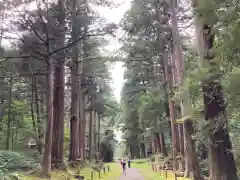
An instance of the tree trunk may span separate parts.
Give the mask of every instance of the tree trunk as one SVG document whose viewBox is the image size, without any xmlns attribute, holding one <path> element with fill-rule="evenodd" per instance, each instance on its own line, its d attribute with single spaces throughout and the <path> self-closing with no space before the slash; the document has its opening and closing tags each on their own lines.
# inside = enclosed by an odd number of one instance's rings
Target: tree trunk
<svg viewBox="0 0 240 180">
<path fill-rule="evenodd" d="M 169 103 L 170 109 L 171 123 L 172 139 L 172 150 L 173 166 L 173 170 L 176 171 L 177 169 L 177 161 L 176 159 L 178 150 L 177 152 L 177 134 L 175 118 L 175 112 L 174 103 L 171 99 Z"/>
<path fill-rule="evenodd" d="M 90 161 L 92 158 L 92 129 L 93 115 L 93 111 L 90 111 L 89 124 L 89 135 L 88 136 L 89 140 L 88 138 L 89 142 L 88 145 L 89 143 L 88 149 L 89 147 L 89 153 L 88 156 Z"/>
<path fill-rule="evenodd" d="M 57 63 L 55 67 L 55 79 L 54 94 L 54 98 L 53 107 L 54 105 L 53 113 L 54 117 L 53 124 L 53 135 L 52 156 L 52 163 L 53 167 L 58 168 L 64 168 L 64 114 L 64 99 L 65 93 L 64 95 L 65 89 L 64 91 L 65 79 L 65 69 L 64 61 L 65 63 L 64 51 L 61 51 L 56 54 L 57 58 Z M 59 25 L 58 27 L 60 31 L 58 36 L 57 45 L 58 48 L 64 47 L 65 41 L 65 4 L 63 0 L 59 0 L 58 3 L 58 19 Z"/>
<path fill-rule="evenodd" d="M 70 144 L 69 157 L 69 161 L 76 161 L 78 158 L 78 131 L 77 133 L 78 129 L 78 121 L 76 117 L 74 116 L 73 115 L 70 121 Z"/>
<path fill-rule="evenodd" d="M 37 124 L 38 138 L 40 139 L 42 136 L 42 128 L 40 116 L 39 100 L 38 92 L 38 88 L 36 80 L 36 76 L 34 79 L 34 89 L 35 93 L 34 91 L 35 97 L 35 106 L 36 110 Z M 42 99 L 43 101 L 43 96 Z M 43 117 L 43 114 L 42 115 Z"/>
<path fill-rule="evenodd" d="M 142 158 L 146 158 L 148 156 L 146 156 L 145 143 L 141 143 L 140 145 L 141 155 L 140 153 L 141 157 Z"/>
<path fill-rule="evenodd" d="M 80 156 L 79 151 L 79 132 L 77 131 L 80 131 L 79 126 L 79 96 L 77 80 L 78 79 L 77 75 L 78 71 L 78 63 L 76 59 L 73 59 L 73 61 L 71 69 L 71 87 L 72 85 L 71 92 L 71 125 L 70 134 L 71 132 L 70 141 L 70 155 L 69 160 L 73 161 L 77 160 L 78 156 Z"/>
<path fill-rule="evenodd" d="M 37 134 L 36 122 L 35 122 L 34 107 L 34 93 L 35 85 L 34 80 L 35 78 L 33 74 L 32 76 L 32 80 L 31 95 L 31 109 L 32 123 L 34 131 L 36 131 Z M 37 101 L 36 99 L 35 101 Z"/>
<path fill-rule="evenodd" d="M 179 138 L 180 152 L 179 167 L 179 171 L 183 172 L 185 168 L 184 157 L 184 131 L 183 133 L 184 129 L 184 128 L 182 124 L 178 125 Z"/>
<path fill-rule="evenodd" d="M 202 82 L 202 87 L 204 103 L 205 120 L 210 124 L 209 151 L 210 176 L 210 180 L 220 179 L 223 180 L 238 180 L 237 171 L 235 163 L 234 156 L 232 150 L 232 146 L 228 130 L 228 121 L 225 110 L 226 106 L 223 96 L 222 87 L 220 81 L 220 69 L 219 65 L 215 61 L 213 52 L 214 40 L 215 36 L 212 30 L 212 27 L 204 21 L 204 16 L 196 16 L 196 30 L 199 49 L 199 53 L 202 60 L 202 65 L 208 68 L 209 72 L 213 74 L 211 77 Z M 198 0 L 193 0 L 192 2 L 194 8 L 198 6 Z"/>
<path fill-rule="evenodd" d="M 151 140 L 152 148 L 152 153 L 155 154 L 156 152 L 156 148 L 157 150 L 156 145 L 156 139 L 155 134 L 156 133 L 152 134 Z"/>
<path fill-rule="evenodd" d="M 155 136 L 156 136 L 155 139 L 156 143 L 157 153 L 161 153 L 160 139 L 159 135 L 160 137 L 159 133 L 156 133 Z"/>
<path fill-rule="evenodd" d="M 85 125 L 84 120 L 85 122 L 84 105 L 84 98 L 81 96 L 83 96 L 83 92 L 81 92 L 83 90 L 80 90 L 80 101 L 79 100 L 80 108 L 79 115 L 80 119 L 79 124 L 79 135 L 78 133 L 79 140 L 79 148 L 80 156 L 82 159 L 83 161 L 85 158 Z"/>
<path fill-rule="evenodd" d="M 93 142 L 94 146 L 94 154 L 98 153 L 97 152 L 97 123 L 99 116 L 98 118 L 98 114 L 95 110 L 94 115 L 95 113 L 94 118 L 94 133 L 93 131 L 94 138 Z"/>
<path fill-rule="evenodd" d="M 64 154 L 64 144 L 63 146 L 64 140 L 64 91 L 64 76 L 65 78 L 64 62 L 61 62 L 55 66 L 55 79 L 54 96 L 54 100 L 53 104 L 54 108 L 54 112 L 53 118 L 54 116 L 53 125 L 53 137 L 52 154 L 52 167 L 57 168 L 61 168 L 63 167 L 64 159 L 63 160 Z"/>
<path fill-rule="evenodd" d="M 199 166 L 198 161 L 198 159 L 195 146 L 195 141 L 193 137 L 191 136 L 194 134 L 194 130 L 193 126 L 192 121 L 193 120 L 189 119 L 185 121 L 184 124 L 185 133 L 184 133 L 186 145 L 185 143 L 185 156 L 187 157 L 186 160 L 187 161 L 186 164 L 187 167 L 185 172 L 184 175 L 185 177 L 189 177 L 194 179 L 192 180 L 201 180 L 203 179 L 201 175 Z"/>
<path fill-rule="evenodd" d="M 175 66 L 176 66 L 176 84 L 179 85 L 184 81 L 185 72 L 183 55 L 182 50 L 182 44 L 181 44 L 179 32 L 176 13 L 177 1 L 173 0 L 171 0 L 170 3 L 171 18 L 172 26 L 173 47 L 173 55 L 176 56 Z M 195 174 L 195 177 L 200 177 L 200 172 L 199 168 L 198 163 L 199 162 L 194 159 L 196 152 L 192 150 L 190 154 L 189 153 L 187 154 L 188 149 L 188 145 L 191 144 L 194 146 L 185 136 L 184 140 L 185 142 L 185 153 L 186 151 L 185 158 L 185 175 L 187 175 L 189 171 L 194 171 L 193 174 Z M 189 116 L 189 112 L 191 112 L 191 104 L 189 94 L 189 92 L 186 92 L 184 98 L 182 98 L 181 106 L 182 116 L 184 117 Z M 182 126 L 180 130 L 181 144 L 182 146 L 180 152 L 181 152 L 181 158 L 183 158 L 183 149 L 182 147 L 184 147 L 182 144 L 183 137 L 184 137 L 182 132 L 188 131 L 183 128 L 186 126 Z M 195 147 L 191 149 L 195 150 Z M 191 167 L 194 165 L 195 168 Z M 194 127 L 190 127 L 188 128 L 192 128 Z M 188 124 L 191 125 L 193 124 Z"/>
<path fill-rule="evenodd" d="M 9 82 L 9 91 L 8 95 L 9 93 L 8 102 L 8 117 L 7 130 L 6 145 L 6 149 L 9 150 L 10 150 L 11 146 L 10 144 L 11 134 L 11 115 L 12 99 L 12 94 L 13 78 L 11 74 Z"/>
<path fill-rule="evenodd" d="M 51 157 L 52 143 L 53 125 L 53 69 L 51 60 L 49 60 L 48 63 L 48 67 L 47 84 L 48 88 L 47 93 L 47 129 L 45 137 L 45 146 L 43 158 L 42 163 L 42 175 L 45 176 L 49 176 L 49 175 L 51 171 Z"/>
<path fill-rule="evenodd" d="M 159 138 L 161 149 L 160 147 L 162 155 L 165 157 L 169 156 L 168 155 L 166 147 L 164 133 L 160 133 Z"/>
<path fill-rule="evenodd" d="M 40 116 L 39 116 L 39 120 L 42 119 L 42 120 L 46 120 L 47 118 L 47 108 L 44 107 L 47 107 L 47 95 L 45 95 L 46 93 L 44 92 L 44 88 L 40 86 L 40 97 L 41 101 L 39 101 L 39 109 L 40 107 L 39 111 L 40 111 L 39 115 L 41 114 L 41 119 Z M 37 127 L 40 128 L 41 128 L 41 132 L 43 133 L 42 128 L 42 126 Z M 39 123 L 38 125 L 40 125 Z M 40 121 L 39 122 L 40 124 Z"/>
<path fill-rule="evenodd" d="M 79 64 L 78 60 L 79 54 L 79 48 L 80 46 L 78 41 L 72 48 L 72 54 L 71 75 L 71 120 L 74 120 L 73 124 L 76 124 L 76 127 L 72 126 L 71 137 L 71 142 L 70 147 L 71 151 L 69 159 L 73 161 L 81 157 L 81 153 L 80 148 L 81 143 L 80 142 L 81 140 L 79 135 L 81 130 L 80 125 L 81 127 L 81 122 L 79 118 L 80 116 L 80 98 L 79 93 L 81 84 L 80 80 L 80 85 L 78 84 L 79 80 L 78 74 L 79 68 Z M 73 42 L 77 41 L 79 33 L 79 30 L 77 24 L 77 20 L 78 2 L 77 0 L 73 0 L 72 3 L 72 28 L 71 37 Z"/>
<path fill-rule="evenodd" d="M 97 138 L 98 136 L 97 143 L 98 144 L 97 147 L 99 153 L 100 151 L 100 125 L 101 119 L 101 115 L 98 116 L 98 120 L 97 127 L 98 125 L 97 130 L 98 135 Z"/>
</svg>

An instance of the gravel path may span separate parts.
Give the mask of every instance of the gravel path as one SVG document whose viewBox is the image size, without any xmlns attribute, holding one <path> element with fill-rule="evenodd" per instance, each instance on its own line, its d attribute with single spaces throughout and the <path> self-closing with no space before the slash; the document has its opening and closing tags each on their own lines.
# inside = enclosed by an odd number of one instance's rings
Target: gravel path
<svg viewBox="0 0 240 180">
<path fill-rule="evenodd" d="M 140 172 L 139 169 L 131 168 L 127 168 L 126 171 L 126 176 L 122 175 L 119 179 L 120 180 L 144 180 L 144 178 L 142 177 Z"/>
</svg>

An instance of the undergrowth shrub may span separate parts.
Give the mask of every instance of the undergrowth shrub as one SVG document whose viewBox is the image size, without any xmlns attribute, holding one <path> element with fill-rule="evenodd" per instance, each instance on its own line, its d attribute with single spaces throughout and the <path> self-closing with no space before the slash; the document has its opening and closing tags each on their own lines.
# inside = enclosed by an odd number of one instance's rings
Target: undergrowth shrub
<svg viewBox="0 0 240 180">
<path fill-rule="evenodd" d="M 28 170 L 33 168 L 37 165 L 31 160 L 27 159 L 19 153 L 11 151 L 0 151 L 0 180 L 7 180 L 14 179 L 13 176 L 14 175 L 11 175 L 12 172 Z"/>
</svg>

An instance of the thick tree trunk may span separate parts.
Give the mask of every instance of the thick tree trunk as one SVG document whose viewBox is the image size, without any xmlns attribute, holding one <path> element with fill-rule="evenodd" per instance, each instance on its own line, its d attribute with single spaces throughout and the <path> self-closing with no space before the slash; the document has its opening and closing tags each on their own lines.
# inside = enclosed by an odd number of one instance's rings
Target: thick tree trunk
<svg viewBox="0 0 240 180">
<path fill-rule="evenodd" d="M 65 69 L 64 61 L 65 63 L 64 51 L 61 51 L 56 54 L 57 58 L 57 63 L 55 67 L 55 79 L 54 94 L 54 98 L 53 107 L 54 105 L 53 113 L 54 117 L 53 124 L 53 135 L 52 139 L 53 143 L 52 148 L 52 165 L 56 168 L 65 168 L 64 163 L 64 99 L 65 93 L 64 95 L 65 89 L 64 91 L 65 79 Z M 65 41 L 65 5 L 64 1 L 60 0 L 58 2 L 58 8 L 59 6 L 58 13 L 58 17 L 59 27 L 58 27 L 60 31 L 58 36 L 57 47 L 62 48 L 60 47 L 64 47 Z"/>
<path fill-rule="evenodd" d="M 179 126 L 178 124 L 179 139 L 180 150 L 180 154 L 178 155 L 180 155 L 179 164 L 179 171 L 183 172 L 185 168 L 184 157 L 185 156 L 184 153 L 184 131 L 183 133 L 184 129 L 184 128 L 182 124 L 180 124 Z"/>
<path fill-rule="evenodd" d="M 175 112 L 174 103 L 171 99 L 169 103 L 170 109 L 171 124 L 172 138 L 172 150 L 173 166 L 173 170 L 176 171 L 177 169 L 177 161 L 176 159 L 178 150 L 177 149 L 177 131 L 176 127 Z"/>
<path fill-rule="evenodd" d="M 183 82 L 185 73 L 184 62 L 182 50 L 182 44 L 181 44 L 179 32 L 176 13 L 177 1 L 173 0 L 171 0 L 170 3 L 171 18 L 172 26 L 173 47 L 173 53 L 176 58 L 175 64 L 176 68 L 176 84 L 179 85 Z M 189 139 L 184 139 L 185 143 L 183 143 L 187 146 L 184 147 L 182 142 L 183 142 L 183 132 L 188 131 L 183 128 L 186 126 L 184 126 L 180 128 L 181 146 L 180 150 L 181 156 L 182 159 L 185 155 L 185 175 L 189 174 L 186 172 L 191 172 L 196 175 L 194 176 L 196 177 L 200 177 L 200 172 L 199 168 L 198 163 L 199 162 L 194 159 L 196 152 L 192 150 L 194 150 L 195 150 L 194 143 L 189 142 L 188 143 Z M 184 98 L 182 98 L 181 108 L 182 112 L 182 116 L 184 117 L 188 116 L 190 111 L 191 111 L 191 103 L 189 97 L 189 92 L 187 92 Z M 183 153 L 183 146 L 185 149 L 186 153 L 189 145 L 192 145 L 191 153 L 186 154 L 184 155 Z M 193 168 L 193 164 L 194 166 L 196 168 Z M 194 127 L 190 127 L 188 128 L 192 128 Z"/>
<path fill-rule="evenodd" d="M 196 31 L 199 49 L 199 53 L 202 60 L 202 65 L 208 68 L 210 73 L 212 73 L 212 77 L 208 78 L 202 83 L 202 87 L 204 103 L 205 119 L 209 122 L 210 126 L 209 149 L 210 180 L 220 179 L 221 180 L 238 180 L 237 171 L 233 153 L 232 150 L 232 146 L 228 130 L 228 121 L 225 110 L 226 107 L 223 96 L 222 87 L 220 83 L 220 68 L 215 61 L 213 52 L 214 40 L 215 36 L 212 30 L 212 27 L 207 24 L 204 20 L 204 16 L 196 16 Z M 198 0 L 193 0 L 192 2 L 194 8 L 198 6 Z"/>
<path fill-rule="evenodd" d="M 156 142 L 156 138 L 155 134 L 152 134 L 151 141 L 152 148 L 152 152 L 154 155 L 157 151 Z"/>
<path fill-rule="evenodd" d="M 189 119 L 185 121 L 184 124 L 185 133 L 184 133 L 186 145 L 185 143 L 185 149 L 186 163 L 187 168 L 186 168 L 184 176 L 192 178 L 194 180 L 201 180 L 203 179 L 201 175 L 199 166 L 198 161 L 198 159 L 195 146 L 195 141 L 192 136 L 194 134 L 194 130 L 193 125 L 191 121 L 193 120 Z"/>
<path fill-rule="evenodd" d="M 54 109 L 54 114 L 53 127 L 53 131 L 52 160 L 52 164 L 54 168 L 63 168 L 64 158 L 64 131 L 64 82 L 65 73 L 64 66 L 64 62 L 61 62 L 55 66 L 55 78 L 54 97 L 54 103 L 53 101 Z"/>
<path fill-rule="evenodd" d="M 130 145 L 130 149 L 131 159 L 138 158 L 140 157 L 139 149 L 137 145 L 137 137 L 133 137 L 133 140 L 130 141 L 132 141 Z"/>
<path fill-rule="evenodd" d="M 161 135 L 158 133 L 156 133 L 156 140 L 155 138 L 156 143 L 157 153 L 161 153 L 162 149 L 161 151 L 160 138 L 159 136 Z"/>
<path fill-rule="evenodd" d="M 162 155 L 165 157 L 169 156 L 168 155 L 165 142 L 165 138 L 163 133 L 160 133 L 159 137 L 160 145 L 161 149 L 160 147 Z"/>
<path fill-rule="evenodd" d="M 47 85 L 48 86 L 47 95 L 47 101 L 48 99 L 47 106 L 47 129 L 45 139 L 45 146 L 43 158 L 42 163 L 42 175 L 46 176 L 50 176 L 49 175 L 51 171 L 51 157 L 52 143 L 53 125 L 53 71 L 52 64 L 51 60 L 49 60 L 48 65 Z"/>
<path fill-rule="evenodd" d="M 79 149 L 79 127 L 79 100 L 77 80 L 78 79 L 77 76 L 78 70 L 77 72 L 78 66 L 77 68 L 78 64 L 76 61 L 74 61 L 71 70 L 71 87 L 72 85 L 71 94 L 71 125 L 70 134 L 71 132 L 70 141 L 70 151 L 69 160 L 73 161 L 77 160 L 80 155 L 79 152 L 80 152 Z"/>
<path fill-rule="evenodd" d="M 79 43 L 76 43 L 72 48 L 72 54 L 71 75 L 71 123 L 77 126 L 71 126 L 71 134 L 70 155 L 69 160 L 74 161 L 79 158 L 81 157 L 80 150 L 79 145 L 80 147 L 80 139 L 79 134 L 81 130 L 80 127 L 79 129 L 81 123 L 79 119 L 80 115 L 79 114 L 80 109 L 79 102 L 79 89 L 80 85 L 78 84 L 79 80 L 78 74 L 79 68 L 78 58 L 79 54 Z M 77 0 L 73 0 L 72 5 L 72 30 L 71 37 L 73 42 L 77 40 L 79 32 L 77 25 L 77 20 L 78 2 Z"/>
<path fill-rule="evenodd" d="M 77 133 L 78 129 L 78 121 L 76 117 L 74 116 L 73 115 L 70 121 L 70 144 L 69 157 L 69 161 L 76 161 L 78 158 L 78 131 Z"/>
</svg>

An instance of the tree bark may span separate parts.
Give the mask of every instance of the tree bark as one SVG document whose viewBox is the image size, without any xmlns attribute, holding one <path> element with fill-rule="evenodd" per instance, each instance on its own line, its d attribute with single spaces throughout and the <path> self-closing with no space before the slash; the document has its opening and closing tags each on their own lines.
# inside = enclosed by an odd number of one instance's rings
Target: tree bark
<svg viewBox="0 0 240 180">
<path fill-rule="evenodd" d="M 53 103 L 54 109 L 53 132 L 53 142 L 52 149 L 52 164 L 54 168 L 62 168 L 64 161 L 63 156 L 64 158 L 64 144 L 63 146 L 64 140 L 64 79 L 65 75 L 64 71 L 64 62 L 61 62 L 55 66 L 55 78 L 54 97 L 54 101 Z"/>
<path fill-rule="evenodd" d="M 85 148 L 85 124 L 84 120 L 85 122 L 84 106 L 84 99 L 82 89 L 80 91 L 79 103 L 80 105 L 79 104 L 80 109 L 79 114 L 80 119 L 79 124 L 79 135 L 78 133 L 79 141 L 79 148 L 80 156 L 82 160 L 85 160 L 85 153 L 86 155 Z M 81 82 L 83 82 L 82 80 Z"/>
<path fill-rule="evenodd" d="M 12 94 L 13 78 L 11 74 L 9 82 L 9 90 L 8 105 L 8 117 L 7 130 L 6 145 L 6 149 L 9 150 L 10 150 L 11 146 L 10 143 L 11 145 L 10 141 L 11 137 L 11 115 L 12 99 Z"/>
<path fill-rule="evenodd" d="M 176 58 L 175 64 L 176 68 L 176 84 L 179 85 L 183 82 L 185 74 L 184 59 L 183 60 L 182 45 L 180 39 L 179 31 L 178 27 L 176 11 L 177 4 L 177 1 L 173 0 L 171 0 L 170 3 L 171 18 L 172 26 L 173 47 L 173 54 Z M 199 168 L 198 163 L 194 158 L 196 154 L 195 147 L 192 150 L 190 154 L 189 153 L 187 154 L 188 147 L 189 143 L 193 148 L 194 144 L 189 140 L 191 139 L 184 138 L 185 143 L 183 144 L 187 145 L 183 148 L 185 148 L 185 175 L 187 175 L 189 171 L 193 171 L 195 172 L 191 172 L 197 177 L 200 177 L 200 172 Z M 191 111 L 191 104 L 189 96 L 189 92 L 186 92 L 184 98 L 182 98 L 181 106 L 182 116 L 184 117 L 188 116 L 190 111 Z M 182 131 L 186 133 L 184 127 L 186 126 L 184 126 L 180 129 L 181 139 L 182 137 L 181 142 L 182 147 L 183 147 L 182 143 L 183 138 L 183 134 Z M 180 153 L 181 151 L 181 156 L 183 156 L 183 150 L 181 147 Z M 193 164 L 194 166 L 196 168 L 193 168 Z M 191 125 L 193 124 L 188 124 Z"/>
<path fill-rule="evenodd" d="M 78 74 L 79 68 L 79 64 L 78 60 L 79 54 L 79 50 L 80 46 L 78 41 L 72 48 L 72 54 L 71 75 L 71 120 L 77 121 L 72 123 L 76 125 L 76 127 L 72 127 L 73 132 L 71 132 L 71 140 L 72 144 L 70 144 L 71 153 L 69 159 L 73 161 L 81 157 L 81 153 L 80 148 L 81 143 L 80 142 L 81 140 L 79 136 L 81 130 L 80 125 L 81 127 L 81 122 L 79 118 L 80 116 L 80 101 L 80 97 L 79 93 L 81 84 L 81 80 L 79 85 L 79 79 Z M 77 0 L 73 0 L 72 5 L 72 28 L 71 37 L 73 42 L 77 41 L 79 33 L 79 30 L 77 24 L 77 20 L 78 2 Z"/>
<path fill-rule="evenodd" d="M 70 144 L 69 157 L 69 161 L 76 161 L 78 158 L 78 131 L 77 133 L 78 129 L 78 121 L 76 117 L 74 116 L 73 115 L 70 121 Z"/>
<path fill-rule="evenodd" d="M 167 157 L 168 155 L 165 142 L 165 138 L 163 133 L 160 133 L 159 138 L 161 148 L 159 149 L 161 149 L 161 153 L 162 153 L 164 157 Z"/>
<path fill-rule="evenodd" d="M 97 138 L 98 136 L 97 143 L 97 148 L 99 153 L 100 151 L 100 127 L 101 117 L 103 116 L 99 115 L 98 118 L 98 120 L 97 127 L 98 125 L 97 130 L 98 135 Z"/>
<path fill-rule="evenodd" d="M 88 138 L 89 142 L 88 145 L 89 143 L 88 149 L 89 147 L 89 153 L 88 156 L 90 161 L 92 158 L 92 129 L 93 115 L 93 111 L 90 111 L 89 124 L 89 135 L 88 136 L 89 140 Z"/>
<path fill-rule="evenodd" d="M 160 138 L 160 133 L 156 133 L 156 138 L 155 142 L 156 140 L 157 153 L 161 153 L 162 149 L 161 151 Z"/>
<path fill-rule="evenodd" d="M 36 80 L 36 76 L 34 79 L 34 86 L 35 102 L 36 113 L 37 121 L 37 127 L 38 137 L 40 140 L 42 133 L 42 128 L 40 116 L 39 100 L 38 92 L 38 88 Z"/>
<path fill-rule="evenodd" d="M 218 64 L 214 60 L 214 55 L 213 51 L 215 35 L 213 31 L 211 26 L 205 22 L 204 13 L 199 15 L 195 16 L 196 24 L 196 37 L 197 37 L 199 53 L 202 60 L 202 65 L 208 68 L 209 72 L 213 75 L 211 77 L 202 82 L 202 87 L 204 103 L 205 120 L 210 124 L 209 150 L 210 180 L 220 179 L 223 180 L 238 180 L 237 171 L 233 153 L 232 150 L 232 146 L 228 130 L 228 120 L 226 116 L 226 105 L 224 101 L 221 83 L 220 82 L 220 68 Z M 197 8 L 199 0 L 192 0 L 193 8 Z"/>
<path fill-rule="evenodd" d="M 184 153 L 184 128 L 182 124 L 181 124 L 179 125 L 178 126 L 179 137 L 180 153 L 179 167 L 179 171 L 183 172 L 185 168 L 184 157 L 185 156 Z"/>
<path fill-rule="evenodd" d="M 94 126 L 93 124 L 94 128 L 93 126 L 94 132 L 93 131 L 94 139 L 93 137 L 94 150 L 94 154 L 98 153 L 97 152 L 97 129 L 96 125 L 97 127 L 98 114 L 95 110 L 94 115 Z"/>
<path fill-rule="evenodd" d="M 71 131 L 70 142 L 70 155 L 69 160 L 74 161 L 80 156 L 79 152 L 79 132 L 77 131 L 81 130 L 79 128 L 79 101 L 78 86 L 77 79 L 78 79 L 77 75 L 78 71 L 78 64 L 77 60 L 74 60 L 74 61 L 71 68 L 71 87 L 72 85 L 71 92 L 71 128 L 70 133 Z"/>
<path fill-rule="evenodd" d="M 172 138 L 172 150 L 173 166 L 173 171 L 176 171 L 177 169 L 177 161 L 176 159 L 178 150 L 177 152 L 177 132 L 176 127 L 175 112 L 174 103 L 171 99 L 169 103 L 170 109 L 171 124 Z"/>
<path fill-rule="evenodd" d="M 53 69 L 51 60 L 49 59 L 48 63 L 48 67 L 47 84 L 48 88 L 47 93 L 47 129 L 45 139 L 45 146 L 43 158 L 42 163 L 42 175 L 45 176 L 49 176 L 49 175 L 51 171 L 51 157 L 52 143 L 53 125 Z"/>
<path fill-rule="evenodd" d="M 189 119 L 184 122 L 184 127 L 185 131 L 184 133 L 186 145 L 185 143 L 185 156 L 187 157 L 186 160 L 186 165 L 187 167 L 184 176 L 192 178 L 194 180 L 201 180 L 204 178 L 201 176 L 199 164 L 198 163 L 198 159 L 195 146 L 195 141 L 192 135 L 194 135 L 194 130 L 193 126 L 192 121 L 193 120 Z"/>
<path fill-rule="evenodd" d="M 34 93 L 35 85 L 34 80 L 35 78 L 33 74 L 32 77 L 32 82 L 31 86 L 32 84 L 31 91 L 31 109 L 32 123 L 34 131 L 36 131 L 37 134 L 36 122 L 35 122 L 34 107 Z M 35 101 L 37 101 L 36 99 Z"/>
<path fill-rule="evenodd" d="M 157 151 L 156 142 L 156 137 L 155 133 L 153 134 L 152 135 L 151 140 L 152 148 L 152 152 L 154 155 Z"/>
<path fill-rule="evenodd" d="M 57 63 L 54 70 L 55 74 L 54 98 L 53 107 L 54 107 L 53 112 L 54 117 L 53 122 L 53 135 L 52 156 L 52 163 L 53 167 L 58 168 L 64 168 L 64 114 L 64 99 L 65 93 L 64 95 L 65 89 L 64 91 L 65 85 L 65 64 L 64 66 L 65 59 L 64 55 L 65 55 L 64 51 L 61 51 L 56 54 L 57 58 Z M 57 47 L 62 48 L 60 47 L 64 47 L 65 41 L 65 23 L 66 25 L 65 18 L 65 3 L 63 0 L 59 0 L 58 3 L 58 20 L 59 24 L 58 27 L 60 32 L 59 33 L 57 43 Z"/>
</svg>

